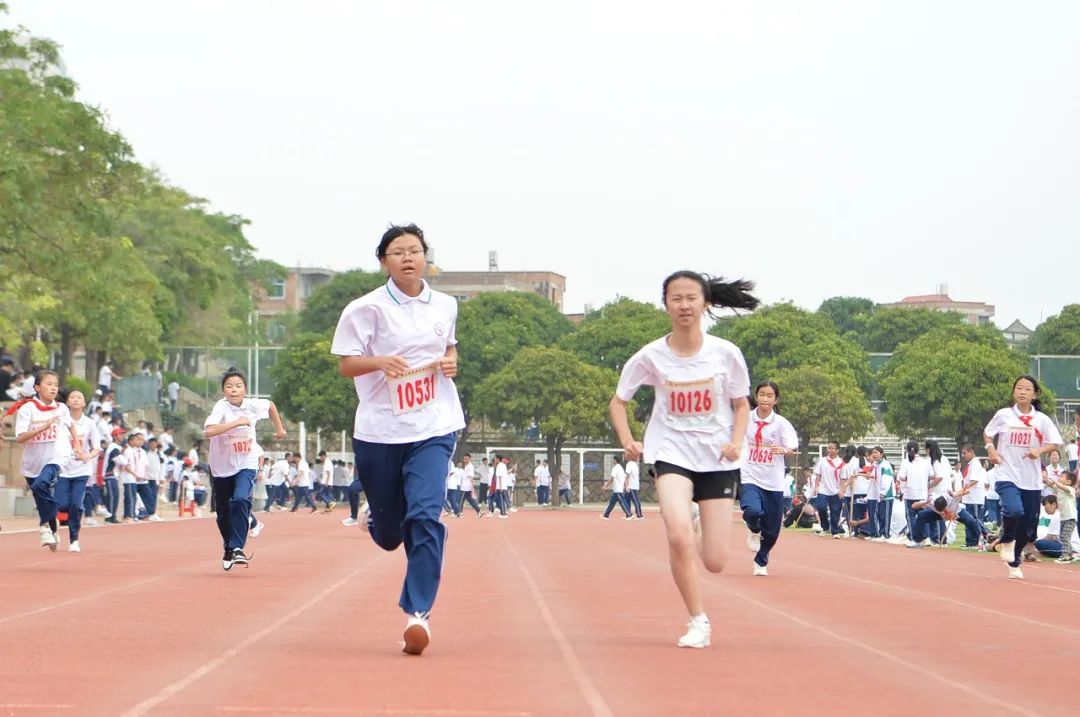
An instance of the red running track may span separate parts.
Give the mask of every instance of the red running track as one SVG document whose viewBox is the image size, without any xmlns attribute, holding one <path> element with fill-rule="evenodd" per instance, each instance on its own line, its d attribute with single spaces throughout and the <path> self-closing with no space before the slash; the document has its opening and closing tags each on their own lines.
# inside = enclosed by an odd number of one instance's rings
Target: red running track
<svg viewBox="0 0 1080 717">
<path fill-rule="evenodd" d="M 86 529 L 81 554 L 47 553 L 36 533 L 0 534 L 0 715 L 419 715 L 431 717 L 484 717 L 541 715 L 833 715 L 851 710 L 880 714 L 1066 715 L 1070 683 L 1080 650 L 1080 569 L 1049 564 L 1025 565 L 1026 582 L 1009 581 L 997 556 L 822 539 L 805 533 L 782 535 L 767 578 L 752 578 L 741 527 L 733 535 L 733 558 L 726 573 L 705 577 L 707 605 L 714 631 L 710 650 L 676 649 L 686 618 L 668 573 L 662 525 L 653 513 L 644 522 L 602 521 L 592 512 L 519 512 L 509 520 L 452 519 L 442 588 L 433 618 L 433 643 L 420 659 L 399 653 L 404 618 L 396 606 L 404 564 L 403 553 L 382 553 L 359 529 L 340 526 L 341 511 L 330 515 L 270 514 L 249 569 L 220 570 L 217 529 L 209 519 Z"/>
</svg>

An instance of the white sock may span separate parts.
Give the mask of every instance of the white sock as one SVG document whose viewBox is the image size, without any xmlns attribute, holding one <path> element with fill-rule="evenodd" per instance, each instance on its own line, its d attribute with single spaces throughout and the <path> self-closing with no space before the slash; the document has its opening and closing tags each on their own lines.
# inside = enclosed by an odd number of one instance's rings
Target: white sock
<svg viewBox="0 0 1080 717">
<path fill-rule="evenodd" d="M 705 613 L 702 613 L 698 615 L 692 615 L 691 619 L 696 622 L 708 624 L 709 620 Z"/>
</svg>

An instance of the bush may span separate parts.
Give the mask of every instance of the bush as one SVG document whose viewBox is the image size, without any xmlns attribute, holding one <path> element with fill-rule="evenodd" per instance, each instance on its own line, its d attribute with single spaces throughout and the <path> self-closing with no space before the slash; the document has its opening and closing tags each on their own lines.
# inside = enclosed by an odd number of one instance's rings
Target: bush
<svg viewBox="0 0 1080 717">
<path fill-rule="evenodd" d="M 165 385 L 175 380 L 182 386 L 192 391 L 201 396 L 214 396 L 220 392 L 220 386 L 216 382 L 206 378 L 190 376 L 174 372 L 164 372 L 163 377 Z"/>
<path fill-rule="evenodd" d="M 93 393 L 94 389 L 89 382 L 76 376 L 68 376 L 64 382 L 64 387 L 68 392 L 75 390 L 82 392 L 88 403 L 93 397 Z"/>
</svg>

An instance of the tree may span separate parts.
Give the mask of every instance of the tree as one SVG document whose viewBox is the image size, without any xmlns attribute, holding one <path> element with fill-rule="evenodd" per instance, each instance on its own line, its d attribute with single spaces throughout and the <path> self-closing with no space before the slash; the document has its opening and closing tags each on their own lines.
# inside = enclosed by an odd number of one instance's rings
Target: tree
<svg viewBox="0 0 1080 717">
<path fill-rule="evenodd" d="M 869 299 L 858 297 L 833 297 L 825 300 L 817 310 L 817 314 L 830 320 L 836 327 L 838 332 L 844 336 L 859 332 L 876 309 L 876 304 Z"/>
<path fill-rule="evenodd" d="M 561 450 L 566 440 L 573 437 L 590 438 L 611 437 L 613 433 L 608 410 L 619 377 L 613 370 L 588 365 L 572 354 L 559 348 L 530 347 L 522 349 L 500 370 L 486 377 L 475 389 L 472 409 L 490 418 L 523 428 L 536 420 L 545 438 L 548 460 L 554 475 L 560 470 Z"/>
<path fill-rule="evenodd" d="M 300 331 L 321 334 L 334 332 L 344 308 L 354 300 L 386 284 L 387 278 L 383 273 L 360 270 L 352 270 L 335 275 L 330 281 L 316 289 L 309 298 L 299 315 L 298 325 Z"/>
<path fill-rule="evenodd" d="M 1073 355 L 1080 354 L 1080 304 L 1071 304 L 1065 306 L 1059 314 L 1051 316 L 1036 328 L 1029 339 L 1029 349 L 1033 354 L 1054 355 Z"/>
<path fill-rule="evenodd" d="M 946 329 L 932 332 L 910 343 L 901 345 L 882 369 L 880 383 L 886 405 L 884 419 L 887 429 L 898 435 L 947 435 L 955 437 L 958 442 L 979 441 L 982 430 L 993 413 L 1011 400 L 1011 386 L 1016 377 L 1027 372 L 1027 360 L 1023 355 L 1008 349 L 1004 344 L 994 346 L 970 341 L 964 335 Z"/>
<path fill-rule="evenodd" d="M 297 336 L 282 349 L 276 364 L 269 369 L 276 385 L 272 398 L 279 409 L 288 419 L 296 422 L 303 421 L 312 428 L 330 433 L 348 431 L 351 435 L 357 404 L 357 399 L 353 382 L 338 373 L 339 359 L 331 353 L 331 339 L 327 336 L 309 333 Z"/>
<path fill-rule="evenodd" d="M 929 332 L 943 328 L 960 328 L 966 325 L 963 316 L 957 312 L 948 311 L 944 312 L 922 308 L 882 307 L 871 313 L 859 335 L 859 340 L 866 351 L 876 353 L 893 353 L 902 344 L 910 342 Z"/>
<path fill-rule="evenodd" d="M 772 380 L 781 388 L 781 395 L 778 411 L 792 423 L 800 437 L 803 449 L 814 439 L 825 441 L 833 440 L 844 442 L 864 434 L 873 423 L 873 414 L 866 398 L 850 371 L 833 367 L 807 364 L 775 371 L 761 376 L 761 380 Z"/>
<path fill-rule="evenodd" d="M 487 377 L 499 371 L 524 347 L 555 346 L 563 336 L 573 331 L 573 324 L 550 302 L 536 294 L 517 292 L 487 293 L 461 304 L 456 328 L 459 356 L 459 375 L 455 382 L 467 413 L 472 413 L 471 401 L 473 389 Z"/>
<path fill-rule="evenodd" d="M 669 333 L 671 325 L 670 319 L 664 311 L 652 305 L 627 298 L 620 298 L 587 315 L 577 329 L 560 339 L 559 346 L 589 364 L 605 367 L 618 372 L 630 357 L 643 346 Z"/>
<path fill-rule="evenodd" d="M 831 322 L 823 317 L 800 309 L 789 303 L 770 305 L 738 320 L 723 329 L 729 339 L 742 350 L 753 380 L 773 375 L 776 371 L 810 365 L 829 368 L 834 372 L 849 371 L 857 385 L 867 392 L 872 382 L 867 355 L 857 344 L 840 336 Z M 718 329 L 714 327 L 709 333 L 715 333 Z"/>
</svg>

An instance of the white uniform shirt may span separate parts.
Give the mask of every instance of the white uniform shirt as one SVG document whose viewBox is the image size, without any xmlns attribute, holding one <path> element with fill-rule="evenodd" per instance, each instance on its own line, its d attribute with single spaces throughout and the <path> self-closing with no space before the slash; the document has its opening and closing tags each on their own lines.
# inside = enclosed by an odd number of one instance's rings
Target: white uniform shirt
<svg viewBox="0 0 1080 717">
<path fill-rule="evenodd" d="M 506 478 L 508 473 L 507 466 L 501 462 L 496 465 L 491 483 L 491 488 L 494 490 L 499 490 L 507 488 Z"/>
<path fill-rule="evenodd" d="M 1041 460 L 1027 457 L 1028 452 L 1048 444 L 1061 445 L 1062 438 L 1054 421 L 1045 414 L 1034 410 L 1029 413 L 1031 424 L 1026 426 L 1016 405 L 998 411 L 984 429 L 984 435 L 997 438 L 997 449 L 1003 460 L 997 467 L 995 479 L 1000 482 L 1011 482 L 1023 490 L 1043 490 Z"/>
<path fill-rule="evenodd" d="M 310 466 L 305 459 L 300 459 L 295 467 L 296 471 L 296 487 L 312 488 L 312 478 Z"/>
<path fill-rule="evenodd" d="M 282 458 L 272 464 L 268 480 L 269 485 L 279 486 L 284 483 L 288 475 L 290 466 L 288 461 Z"/>
<path fill-rule="evenodd" d="M 163 465 L 160 453 L 156 451 L 146 451 L 147 455 L 147 479 L 149 482 L 160 483 L 162 478 L 162 469 Z"/>
<path fill-rule="evenodd" d="M 101 437 L 93 420 L 85 414 L 73 423 L 72 429 L 78 437 L 80 447 L 83 452 L 88 454 L 93 450 L 100 447 Z M 79 478 L 92 476 L 97 463 L 97 458 L 82 462 L 77 460 L 73 454 L 61 467 L 60 477 L 69 478 Z"/>
<path fill-rule="evenodd" d="M 644 438 L 644 462 L 664 461 L 690 470 L 705 472 L 741 468 L 746 454 L 746 442 L 739 460 L 729 461 L 722 457 L 721 448 L 731 441 L 734 416 L 731 400 L 749 397 L 749 375 L 742 352 L 731 342 L 706 334 L 701 349 L 693 357 L 680 357 L 671 350 L 665 337 L 649 343 L 630 358 L 623 368 L 616 392 L 621 401 L 629 401 L 642 385 L 656 386 L 656 398 Z"/>
<path fill-rule="evenodd" d="M 111 387 L 113 375 L 111 368 L 107 365 L 101 367 L 99 374 L 98 385 L 106 388 L 107 389 Z"/>
<path fill-rule="evenodd" d="M 488 485 L 491 481 L 492 470 L 490 466 L 481 463 L 479 470 L 479 483 L 482 485 Z"/>
<path fill-rule="evenodd" d="M 476 469 L 474 464 L 470 462 L 462 467 L 461 491 L 471 492 L 474 487 L 474 480 L 476 476 Z"/>
<path fill-rule="evenodd" d="M 612 490 L 615 493 L 621 493 L 625 491 L 625 487 L 627 474 L 623 467 L 619 463 L 614 463 L 611 468 Z"/>
<path fill-rule="evenodd" d="M 966 465 L 961 472 L 963 482 L 965 486 L 969 483 L 975 483 L 970 491 L 962 497 L 963 504 L 972 505 L 984 505 L 986 497 L 987 473 L 983 468 L 981 462 L 976 458 Z"/>
<path fill-rule="evenodd" d="M 864 466 L 860 466 L 859 460 L 859 456 L 853 456 L 849 462 L 849 471 L 852 478 L 852 493 L 856 495 L 868 495 L 870 490 L 870 485 L 871 481 L 869 477 L 872 473 L 872 464 L 867 459 Z M 871 472 L 863 472 L 864 468 Z"/>
<path fill-rule="evenodd" d="M 783 454 L 773 454 L 769 446 L 778 446 L 794 450 L 798 448 L 799 439 L 791 423 L 773 410 L 766 419 L 762 419 L 756 409 L 751 412 L 747 431 L 749 446 L 745 456 L 745 462 L 741 470 L 741 482 L 745 484 L 753 484 L 766 491 L 784 491 L 787 485 L 785 459 Z M 756 441 L 760 432 L 760 446 Z"/>
<path fill-rule="evenodd" d="M 433 364 L 444 356 L 448 348 L 457 344 L 455 333 L 458 303 L 448 295 L 432 290 L 425 281 L 418 297 L 408 297 L 390 279 L 387 284 L 350 303 L 342 313 L 332 343 L 332 353 L 339 357 L 396 355 L 405 359 L 412 372 L 402 379 L 389 382 L 381 370 L 353 378 L 359 400 L 354 423 L 354 437 L 362 441 L 386 444 L 411 443 L 449 434 L 464 428 L 464 416 L 455 385 Z"/>
<path fill-rule="evenodd" d="M 38 400 L 33 400 L 19 407 L 16 413 L 16 436 L 35 430 L 60 418 L 59 422 L 38 434 L 32 439 L 22 444 L 23 450 L 21 469 L 24 478 L 37 478 L 48 464 L 64 465 L 72 454 L 71 437 L 70 431 L 73 425 L 69 410 L 66 405 L 56 402 L 46 405 L 50 410 L 41 410 Z"/>
<path fill-rule="evenodd" d="M 1075 442 L 1070 442 L 1066 447 L 1067 455 L 1067 459 L 1069 462 L 1078 461 L 1078 454 L 1080 454 L 1080 450 Z"/>
<path fill-rule="evenodd" d="M 268 418 L 270 402 L 264 399 L 244 398 L 239 406 L 235 406 L 223 398 L 217 402 L 204 423 L 204 427 L 233 422 L 243 416 L 250 418 L 250 425 L 236 427 L 209 439 L 209 463 L 212 475 L 223 478 L 234 476 L 243 470 L 258 470 L 258 458 L 263 453 L 256 441 L 255 423 L 260 419 Z"/>
<path fill-rule="evenodd" d="M 635 461 L 627 461 L 625 467 L 627 486 L 627 490 L 640 490 L 640 469 L 638 463 Z"/>
<path fill-rule="evenodd" d="M 123 467 L 117 471 L 122 482 L 124 484 L 146 483 L 147 458 L 146 453 L 142 448 L 136 448 L 132 446 L 127 446 L 115 461 L 116 465 Z"/>
<path fill-rule="evenodd" d="M 1055 467 L 1051 464 L 1047 464 L 1043 469 L 1043 473 L 1045 477 L 1054 481 L 1060 480 L 1064 471 L 1066 470 L 1066 466 L 1059 465 Z M 1043 484 L 1042 495 L 1056 495 L 1056 490 Z"/>
<path fill-rule="evenodd" d="M 820 481 L 817 485 L 817 495 L 834 496 L 838 494 L 842 482 L 850 476 L 850 465 L 844 462 L 843 457 L 837 456 L 836 458 L 820 457 L 815 466 L 813 473 L 814 479 Z"/>
<path fill-rule="evenodd" d="M 447 483 L 447 489 L 459 490 L 461 486 L 461 481 L 462 475 L 454 465 L 451 461 L 448 466 Z"/>
<path fill-rule="evenodd" d="M 320 474 L 320 482 L 322 486 L 331 486 L 333 483 L 333 471 L 334 467 L 332 461 L 328 458 L 323 461 L 321 465 Z"/>
<path fill-rule="evenodd" d="M 943 459 L 932 463 L 931 476 L 940 479 L 936 485 L 928 487 L 928 497 L 933 498 L 948 494 L 952 489 L 952 472 L 950 464 L 947 460 Z"/>
<path fill-rule="evenodd" d="M 933 468 L 928 458 L 918 454 L 913 461 L 905 461 L 902 465 L 897 478 L 903 485 L 903 499 L 908 500 L 914 500 L 919 501 L 924 500 L 928 497 L 929 481 Z"/>
<path fill-rule="evenodd" d="M 551 478 L 550 473 L 547 467 L 540 464 L 534 470 L 534 474 L 535 484 L 538 486 L 551 486 Z"/>
</svg>

